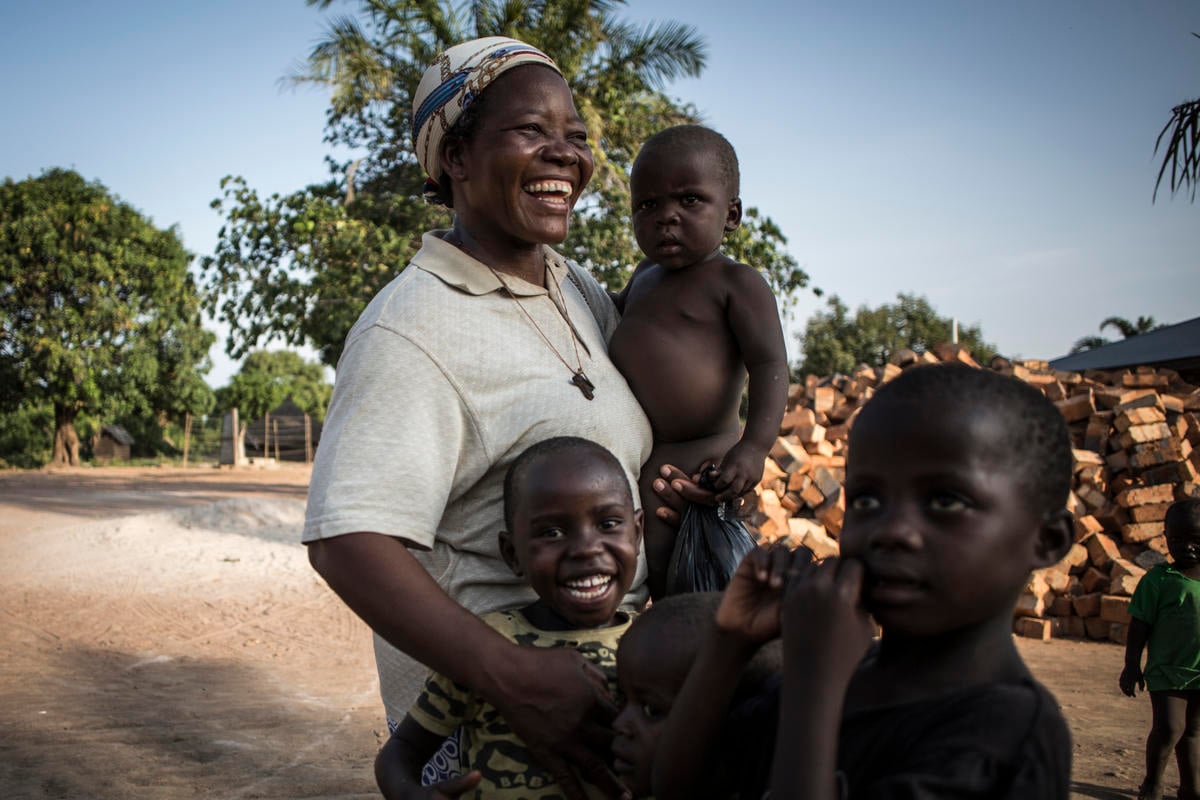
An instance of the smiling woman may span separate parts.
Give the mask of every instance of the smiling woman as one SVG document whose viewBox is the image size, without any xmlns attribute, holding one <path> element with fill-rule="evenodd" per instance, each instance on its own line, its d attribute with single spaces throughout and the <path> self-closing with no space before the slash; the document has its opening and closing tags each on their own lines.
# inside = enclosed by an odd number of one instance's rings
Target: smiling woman
<svg viewBox="0 0 1200 800">
<path fill-rule="evenodd" d="M 569 88 L 550 58 L 523 42 L 494 36 L 457 45 L 442 53 L 427 70 L 413 98 L 416 155 L 428 174 L 427 195 L 454 208 L 452 229 L 427 232 L 408 267 L 372 301 L 347 338 L 312 480 L 304 538 L 314 567 L 376 633 L 376 658 L 390 726 L 403 718 L 431 667 L 494 705 L 571 798 L 583 796 L 573 763 L 608 792 L 620 792 L 602 757 L 586 748 L 587 721 L 615 713 L 603 686 L 575 650 L 518 647 L 475 616 L 529 605 L 536 598 L 527 581 L 513 575 L 500 554 L 503 476 L 516 456 L 537 442 L 556 436 L 583 436 L 612 452 L 631 491 L 651 444 L 649 423 L 625 381 L 607 357 L 607 343 L 618 317 L 609 296 L 587 273 L 551 249 L 566 237 L 573 207 L 593 174 L 592 154 Z M 644 602 L 644 559 L 638 551 L 625 606 Z"/>
</svg>

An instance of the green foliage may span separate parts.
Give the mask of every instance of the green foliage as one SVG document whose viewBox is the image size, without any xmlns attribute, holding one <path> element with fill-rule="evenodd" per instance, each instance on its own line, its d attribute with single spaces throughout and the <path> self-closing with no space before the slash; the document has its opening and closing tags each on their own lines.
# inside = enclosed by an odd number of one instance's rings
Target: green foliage
<svg viewBox="0 0 1200 800">
<path fill-rule="evenodd" d="M 207 411 L 212 399 L 201 377 L 208 368 L 207 351 L 215 337 L 201 328 L 199 297 L 188 270 L 190 258 L 173 229 L 161 230 L 98 183 L 89 183 L 73 171 L 54 169 L 20 182 L 8 178 L 0 187 L 0 409 L 52 406 L 55 430 L 53 461 L 77 464 L 79 443 L 74 424 L 79 415 L 106 417 L 121 413 L 159 416 Z"/>
<path fill-rule="evenodd" d="M 802 348 L 803 359 L 797 368 L 800 374 L 825 375 L 850 372 L 861 362 L 875 367 L 885 365 L 893 353 L 905 347 L 919 353 L 931 349 L 934 345 L 952 340 L 952 318 L 940 317 L 925 297 L 900 293 L 895 304 L 885 304 L 875 309 L 863 305 L 851 316 L 846 305 L 835 295 L 827 299 L 827 310 L 817 312 L 809 319 L 804 331 L 798 338 Z M 975 359 L 981 363 L 986 363 L 997 354 L 994 346 L 985 342 L 979 327 L 959 325 L 959 342 L 969 348 Z"/>
<path fill-rule="evenodd" d="M 44 403 L 39 404 L 24 403 L 9 411 L 0 411 L 0 468 L 18 468 L 27 469 L 40 468 L 49 462 L 52 454 L 54 413 L 52 406 Z"/>
<path fill-rule="evenodd" d="M 639 256 L 630 226 L 629 169 L 642 140 L 665 126 L 697 120 L 694 109 L 671 100 L 661 89 L 678 77 L 699 75 L 705 63 L 705 45 L 691 26 L 666 21 L 639 28 L 616 17 L 621 0 L 485 0 L 468 4 L 419 0 L 356 0 L 357 16 L 337 16 L 301 67 L 287 80 L 294 84 L 314 83 L 332 89 L 326 132 L 327 142 L 366 152 L 366 157 L 351 164 L 330 164 L 332 179 L 286 195 L 261 198 L 241 177 L 222 181 L 223 196 L 212 204 L 226 218 L 215 253 L 202 261 L 209 306 L 232 330 L 226 349 L 236 358 L 275 338 L 291 345 L 312 344 L 326 365 L 335 366 L 347 332 L 372 296 L 406 264 L 426 230 L 450 225 L 447 210 L 424 204 L 421 191 L 425 177 L 411 150 L 411 97 L 427 64 L 446 46 L 481 35 L 509 35 L 529 42 L 549 53 L 562 68 L 591 136 L 597 171 L 580 203 L 564 250 L 614 291 L 624 285 Z M 783 234 L 768 218 L 756 216 L 731 242 L 731 255 L 761 268 L 782 298 L 807 284 L 808 277 L 785 251 Z M 308 4 L 328 9 L 333 0 L 309 0 Z"/>
<path fill-rule="evenodd" d="M 218 390 L 218 401 L 222 410 L 237 407 L 241 424 L 260 418 L 275 408 L 290 395 L 296 405 L 322 422 L 332 393 L 332 386 L 325 380 L 323 367 L 319 364 L 305 361 L 299 354 L 289 351 L 260 351 L 250 353 L 228 387 Z"/>
<path fill-rule="evenodd" d="M 1195 202 L 1197 188 L 1200 184 L 1200 98 L 1184 102 L 1174 107 L 1171 115 L 1156 139 L 1155 154 L 1167 139 L 1163 154 L 1163 160 L 1158 173 L 1152 198 L 1153 203 L 1164 178 L 1170 169 L 1168 184 L 1172 195 L 1179 191 L 1190 189 L 1190 201 Z M 1192 33 L 1194 37 L 1200 39 L 1200 33 Z"/>
<path fill-rule="evenodd" d="M 1155 319 L 1151 316 L 1139 316 L 1134 323 L 1124 318 L 1114 316 L 1104 319 L 1098 329 L 1103 333 L 1105 329 L 1111 327 L 1116 329 L 1126 339 L 1164 326 L 1156 323 Z M 1100 347 L 1111 343 L 1112 341 L 1102 336 L 1093 335 L 1080 338 L 1075 342 L 1070 351 L 1071 354 Z"/>
</svg>

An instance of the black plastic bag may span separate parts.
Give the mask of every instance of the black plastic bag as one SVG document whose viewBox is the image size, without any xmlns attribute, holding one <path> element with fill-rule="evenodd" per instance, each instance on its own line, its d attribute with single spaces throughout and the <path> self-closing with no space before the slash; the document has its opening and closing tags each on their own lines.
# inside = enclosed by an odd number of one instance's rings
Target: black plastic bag
<svg viewBox="0 0 1200 800">
<path fill-rule="evenodd" d="M 724 503 L 719 506 L 688 504 L 683 516 L 668 569 L 666 592 L 668 595 L 691 592 L 720 591 L 726 587 L 743 557 L 757 545 L 745 526 L 737 517 L 732 503 Z M 701 475 L 700 487 L 714 491 L 712 480 L 715 469 L 711 467 Z"/>
</svg>

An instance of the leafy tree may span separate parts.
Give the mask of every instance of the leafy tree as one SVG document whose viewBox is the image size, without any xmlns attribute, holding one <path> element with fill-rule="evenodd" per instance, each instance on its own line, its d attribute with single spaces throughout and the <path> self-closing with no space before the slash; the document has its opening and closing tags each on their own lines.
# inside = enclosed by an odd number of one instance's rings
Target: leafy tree
<svg viewBox="0 0 1200 800">
<path fill-rule="evenodd" d="M 1102 333 L 1107 327 L 1113 327 L 1126 339 L 1164 326 L 1156 323 L 1152 316 L 1139 316 L 1135 322 L 1119 317 L 1108 317 L 1100 324 L 1099 329 Z M 1075 353 L 1100 347 L 1112 343 L 1109 339 L 1102 336 L 1089 336 L 1076 340 L 1069 353 Z"/>
<path fill-rule="evenodd" d="M 297 353 L 290 351 L 271 351 L 259 350 L 249 354 L 227 388 L 218 389 L 218 401 L 222 409 L 237 408 L 242 422 L 260 418 L 276 407 L 290 395 L 296 404 L 319 421 L 323 421 L 333 388 L 325 379 L 323 367 L 319 364 L 306 361 Z"/>
<path fill-rule="evenodd" d="M 312 344 L 325 364 L 335 366 L 346 334 L 371 297 L 409 260 L 425 230 L 450 225 L 449 212 L 421 200 L 424 175 L 411 151 L 410 100 L 425 66 L 446 46 L 481 35 L 509 35 L 529 42 L 548 52 L 562 68 L 591 135 L 598 170 L 580 203 L 564 250 L 614 290 L 622 286 L 639 258 L 631 233 L 628 171 L 641 140 L 664 126 L 696 120 L 695 110 L 671 100 L 661 89 L 673 79 L 698 75 L 705 64 L 705 46 L 692 27 L 668 21 L 639 28 L 615 16 L 622 0 L 482 0 L 468 4 L 426 0 L 355 0 L 359 15 L 335 17 L 302 66 L 287 81 L 292 84 L 317 84 L 333 90 L 326 127 L 328 142 L 367 152 L 365 157 L 348 164 L 329 163 L 332 178 L 288 195 L 263 198 L 240 178 L 227 178 L 213 207 L 226 217 L 214 256 L 203 260 L 210 306 L 233 330 L 226 347 L 235 358 L 276 337 L 291 345 Z M 745 230 L 731 239 L 731 254 L 763 269 L 778 294 L 784 297 L 806 285 L 809 278 L 784 249 L 786 239 L 770 219 L 749 208 Z M 333 0 L 309 0 L 309 5 L 327 9 Z"/>
<path fill-rule="evenodd" d="M 37 177 L 18 182 L 7 178 L 0 187 L 0 409 L 53 407 L 53 463 L 78 464 L 79 438 L 75 424 L 80 415 L 203 413 L 211 401 L 200 376 L 208 370 L 207 351 L 215 337 L 200 327 L 199 297 L 188 269 L 190 258 L 174 229 L 161 230 L 97 182 L 87 182 L 76 172 L 54 168 Z"/>
<path fill-rule="evenodd" d="M 900 293 L 895 304 L 885 304 L 875 309 L 862 305 L 852 316 L 846 305 L 835 295 L 827 299 L 827 310 L 817 312 L 808 320 L 804 332 L 798 336 L 804 358 L 798 367 L 798 373 L 825 375 L 836 373 L 848 373 L 861 362 L 875 367 L 885 365 L 893 353 L 902 348 L 909 348 L 919 353 L 931 349 L 935 344 L 952 340 L 953 319 L 939 316 L 925 297 Z M 985 342 L 979 327 L 959 325 L 959 342 L 968 347 L 977 361 L 986 362 L 997 354 L 994 346 Z"/>
<path fill-rule="evenodd" d="M 1170 134 L 1164 150 L 1162 164 L 1158 173 L 1152 200 L 1156 198 L 1158 190 L 1170 166 L 1169 186 L 1172 194 L 1190 187 L 1190 200 L 1195 201 L 1197 187 L 1200 183 L 1200 97 L 1180 104 L 1173 108 L 1171 116 L 1160 132 L 1155 145 L 1156 155 L 1165 138 Z M 1192 33 L 1194 37 L 1200 38 L 1200 33 Z"/>
</svg>

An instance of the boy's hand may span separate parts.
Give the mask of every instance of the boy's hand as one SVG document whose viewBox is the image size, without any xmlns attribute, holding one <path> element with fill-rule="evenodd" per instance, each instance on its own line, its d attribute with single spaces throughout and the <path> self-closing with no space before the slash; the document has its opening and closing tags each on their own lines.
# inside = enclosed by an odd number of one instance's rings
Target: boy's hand
<svg viewBox="0 0 1200 800">
<path fill-rule="evenodd" d="M 422 796 L 434 800 L 456 800 L 462 795 L 473 790 L 479 783 L 482 777 L 480 771 L 473 770 L 464 775 L 453 778 L 425 787 L 426 791 Z"/>
<path fill-rule="evenodd" d="M 764 469 L 765 454 L 757 448 L 742 440 L 728 451 L 716 468 L 715 485 L 717 490 L 716 502 L 727 502 L 735 500 L 750 491 L 761 481 Z"/>
<path fill-rule="evenodd" d="M 1143 673 L 1139 666 L 1133 666 L 1127 665 L 1123 670 L 1119 678 L 1119 686 L 1121 690 L 1126 696 L 1135 697 L 1136 695 L 1135 687 L 1145 690 L 1145 683 Z"/>
<path fill-rule="evenodd" d="M 822 678 L 843 679 L 847 682 L 869 647 L 874 631 L 870 617 L 861 604 L 863 566 L 857 559 L 829 558 L 819 564 L 796 563 L 791 570 L 783 601 L 782 620 L 785 660 L 806 664 L 808 670 L 818 672 Z"/>
<path fill-rule="evenodd" d="M 734 573 L 722 596 L 716 615 L 716 626 L 722 633 L 734 636 L 750 644 L 761 644 L 778 637 L 780 633 L 780 611 L 786 573 L 794 561 L 811 560 L 812 554 L 807 548 L 798 547 L 795 556 L 780 544 L 768 548 L 756 547 L 745 556 Z"/>
</svg>

